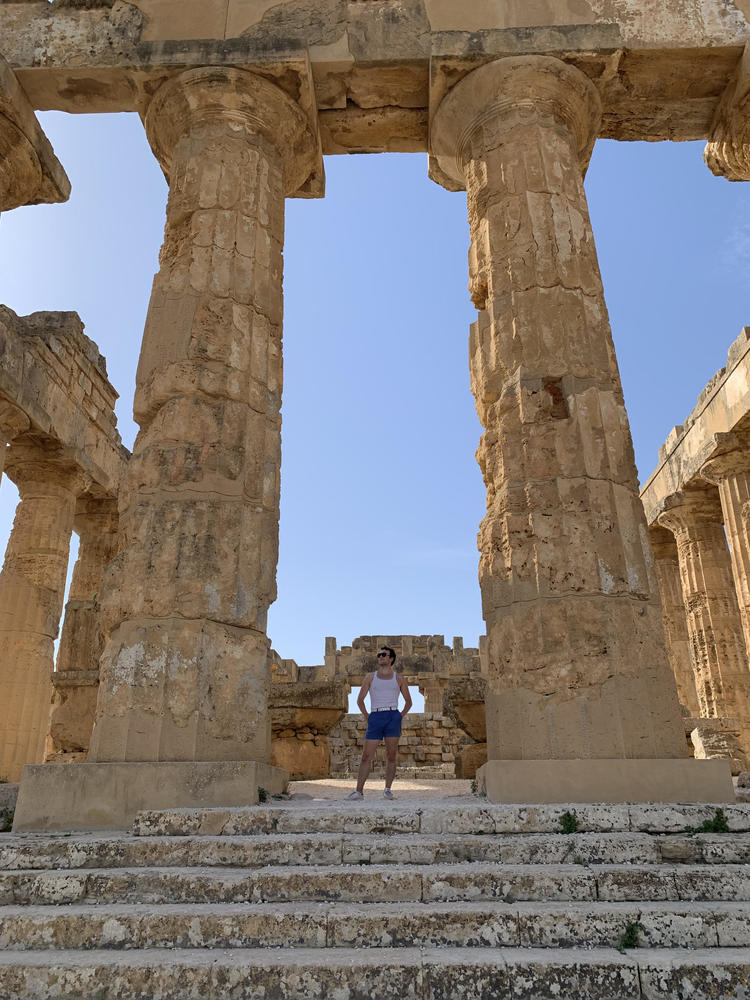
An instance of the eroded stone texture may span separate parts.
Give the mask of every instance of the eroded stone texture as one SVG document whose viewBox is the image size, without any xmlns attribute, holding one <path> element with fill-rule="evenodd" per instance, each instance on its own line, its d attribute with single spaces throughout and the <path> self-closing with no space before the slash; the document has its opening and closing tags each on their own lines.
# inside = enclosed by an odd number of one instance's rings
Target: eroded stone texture
<svg viewBox="0 0 750 1000">
<path fill-rule="evenodd" d="M 129 453 L 122 445 L 114 409 L 118 396 L 107 376 L 106 363 L 95 344 L 84 332 L 84 324 L 75 312 L 38 312 L 21 317 L 5 306 L 0 305 L 0 407 L 0 434 L 4 425 L 11 436 L 28 427 L 35 436 L 49 439 L 65 449 L 75 463 L 89 475 L 100 493 L 115 497 Z M 2 421 L 9 418 L 7 427 Z"/>
<path fill-rule="evenodd" d="M 750 673 L 733 578 L 731 561 L 722 524 L 722 513 L 717 490 L 707 486 L 703 489 L 687 489 L 667 499 L 658 522 L 674 533 L 677 544 L 683 592 L 700 713 L 704 717 L 733 717 L 740 721 L 745 742 L 750 731 Z"/>
<path fill-rule="evenodd" d="M 473 744 L 465 732 L 451 720 L 439 714 L 426 713 L 411 713 L 403 720 L 402 733 L 399 744 L 398 763 L 399 773 L 403 773 L 404 769 L 415 770 L 418 776 L 439 779 L 456 777 L 456 759 L 465 746 Z M 365 719 L 359 713 L 346 715 L 338 726 L 330 732 L 331 760 L 330 774 L 338 776 L 356 776 L 364 742 L 366 727 Z M 386 763 L 384 748 L 380 746 L 373 764 L 372 775 L 383 775 Z"/>
<path fill-rule="evenodd" d="M 705 724 L 697 726 L 690 732 L 690 738 L 694 748 L 694 755 L 696 759 L 710 759 L 715 758 L 728 759 L 731 765 L 732 775 L 738 775 L 748 770 L 748 759 L 742 743 L 739 738 L 741 734 L 729 731 L 722 727 L 714 727 L 710 725 L 711 720 L 706 720 Z"/>
<path fill-rule="evenodd" d="M 701 469 L 701 476 L 718 487 L 723 517 L 730 553 L 735 587 L 744 634 L 746 648 L 750 650 L 750 522 L 750 440 L 745 432 L 715 435 L 716 448 L 712 457 Z"/>
<path fill-rule="evenodd" d="M 667 651 L 671 668 L 675 678 L 681 705 L 686 709 L 689 715 L 698 716 L 700 712 L 698 700 L 683 598 L 678 552 L 674 536 L 671 532 L 657 524 L 650 527 L 650 536 L 661 600 Z"/>
<path fill-rule="evenodd" d="M 121 551 L 110 568 L 104 590 L 105 624 L 111 634 L 101 662 L 101 687 L 89 759 L 94 761 L 161 760 L 269 760 L 270 740 L 267 608 L 275 596 L 280 462 L 283 199 L 304 184 L 315 168 L 317 147 L 306 117 L 282 90 L 251 73 L 220 68 L 192 70 L 171 79 L 157 92 L 145 118 L 148 138 L 170 182 L 165 237 L 151 299 L 137 375 L 135 414 L 141 427 L 120 498 Z"/>
<path fill-rule="evenodd" d="M 431 146 L 441 176 L 467 188 L 471 231 L 470 288 L 480 314 L 470 342 L 473 392 L 485 431 L 478 453 L 487 488 L 487 513 L 480 532 L 480 581 L 488 638 L 488 750 L 490 759 L 682 757 L 685 751 L 677 697 L 664 646 L 663 629 L 629 431 L 586 202 L 582 170 L 599 127 L 601 108 L 597 91 L 583 74 L 553 58 L 526 57 L 498 60 L 469 74 L 446 96 L 433 119 Z"/>
<path fill-rule="evenodd" d="M 329 776 L 331 770 L 331 758 L 329 734 L 346 715 L 348 706 L 348 685 L 338 682 L 290 682 L 272 683 L 270 704 L 272 736 L 271 749 L 271 763 L 287 771 L 292 780 Z"/>
<path fill-rule="evenodd" d="M 0 55 L 0 212 L 31 204 L 67 201 L 70 191 L 70 183 L 37 121 L 31 104 L 5 59 Z"/>
<path fill-rule="evenodd" d="M 7 447 L 16 436 L 29 429 L 29 420 L 25 413 L 18 406 L 6 399 L 0 397 L 0 483 L 4 469 Z"/>
<path fill-rule="evenodd" d="M 712 125 L 711 136 L 704 153 L 705 162 L 713 173 L 733 181 L 745 181 L 750 179 L 750 159 L 748 152 L 750 141 L 750 118 L 747 113 L 750 106 L 750 47 L 746 43 L 744 54 L 717 107 Z"/>
<path fill-rule="evenodd" d="M 117 542 L 117 505 L 115 499 L 84 496 L 78 499 L 73 527 L 79 536 L 79 548 L 68 597 L 53 682 L 54 692 L 46 757 L 75 754 L 78 761 L 86 758 L 93 726 L 98 690 L 99 661 L 104 647 L 104 641 L 99 612 L 104 570 L 115 554 Z"/>
<path fill-rule="evenodd" d="M 42 762 L 50 709 L 53 649 L 62 610 L 70 543 L 76 500 L 88 481 L 59 449 L 32 441 L 16 440 L 9 452 L 6 469 L 18 488 L 20 499 L 0 578 L 0 682 L 4 691 L 0 707 L 0 776 L 12 781 L 19 780 L 23 764 Z"/>
</svg>

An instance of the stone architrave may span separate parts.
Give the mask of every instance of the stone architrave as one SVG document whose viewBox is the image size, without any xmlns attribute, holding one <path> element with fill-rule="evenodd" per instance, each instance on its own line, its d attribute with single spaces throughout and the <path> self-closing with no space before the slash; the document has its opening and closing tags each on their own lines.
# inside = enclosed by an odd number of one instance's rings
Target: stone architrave
<svg viewBox="0 0 750 1000">
<path fill-rule="evenodd" d="M 313 172 L 318 150 L 307 116 L 279 87 L 249 72 L 228 68 L 206 68 L 186 71 L 166 82 L 153 98 L 144 120 L 148 138 L 170 184 L 164 242 L 149 308 L 137 374 L 135 413 L 140 429 L 120 494 L 120 552 L 109 568 L 103 589 L 105 627 L 109 636 L 101 662 L 99 697 L 89 762 L 269 762 L 270 735 L 267 609 L 275 597 L 279 512 L 282 301 L 282 260 L 285 196 L 294 194 Z"/>
<path fill-rule="evenodd" d="M 750 441 L 746 435 L 729 433 L 715 435 L 717 449 L 713 457 L 701 467 L 701 476 L 718 487 L 724 524 L 730 553 L 734 582 L 745 641 L 746 650 L 750 650 Z"/>
<path fill-rule="evenodd" d="M 708 718 L 736 718 L 740 724 L 743 743 L 747 749 L 750 738 L 750 672 L 735 588 L 731 561 L 722 524 L 722 510 L 717 489 L 707 486 L 678 492 L 667 498 L 658 522 L 673 532 L 677 544 L 685 608 L 701 716 Z"/>
<path fill-rule="evenodd" d="M 695 717 L 700 715 L 693 664 L 690 649 L 690 638 L 688 633 L 678 553 L 674 535 L 667 529 L 657 524 L 650 526 L 650 537 L 661 599 L 667 651 L 671 668 L 676 682 L 680 701 L 689 716 Z"/>
<path fill-rule="evenodd" d="M 0 481 L 1 483 L 8 446 L 18 434 L 25 432 L 29 427 L 29 419 L 23 411 L 9 400 L 0 399 Z"/>
<path fill-rule="evenodd" d="M 484 780 L 491 798 L 516 794 L 525 781 L 537 801 L 560 793 L 549 760 L 564 761 L 572 802 L 607 791 L 606 766 L 590 766 L 592 759 L 612 761 L 620 778 L 608 791 L 616 795 L 691 795 L 683 785 L 686 748 L 677 695 L 665 648 L 662 619 L 630 435 L 583 184 L 583 172 L 600 124 L 601 104 L 597 89 L 582 72 L 552 57 L 530 56 L 499 59 L 469 73 L 444 97 L 432 121 L 431 144 L 438 179 L 449 187 L 467 189 L 471 233 L 470 290 L 480 315 L 470 338 L 472 385 L 484 431 L 478 455 L 487 487 L 487 514 L 480 529 L 480 581 L 488 644 L 487 738 L 489 760 Z M 659 790 L 641 783 L 646 770 L 663 778 Z"/>
<path fill-rule="evenodd" d="M 76 754 L 78 759 L 84 759 L 90 743 L 98 691 L 99 662 L 104 646 L 99 609 L 104 571 L 116 552 L 118 519 L 116 502 L 113 498 L 85 495 L 78 498 L 73 527 L 79 537 L 78 557 L 73 572 L 65 612 L 53 682 L 54 690 L 47 753 L 48 758 L 61 754 Z"/>
<path fill-rule="evenodd" d="M 51 677 L 54 664 L 54 644 L 62 611 L 72 529 L 77 496 L 87 485 L 85 477 L 54 448 L 18 440 L 11 447 L 6 463 L 6 471 L 18 487 L 20 497 L 0 579 L 0 688 L 3 694 L 0 704 L 0 776 L 11 781 L 18 781 L 24 764 L 42 763 L 51 699 Z"/>
</svg>

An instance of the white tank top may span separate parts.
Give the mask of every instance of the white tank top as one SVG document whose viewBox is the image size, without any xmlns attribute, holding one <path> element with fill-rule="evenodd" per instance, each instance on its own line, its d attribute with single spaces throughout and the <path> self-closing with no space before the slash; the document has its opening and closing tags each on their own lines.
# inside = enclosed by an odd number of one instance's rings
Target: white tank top
<svg viewBox="0 0 750 1000">
<path fill-rule="evenodd" d="M 371 683 L 369 691 L 371 702 L 371 711 L 378 709 L 398 706 L 399 692 L 399 687 L 397 677 L 394 671 L 393 678 L 385 679 L 379 678 L 376 672 Z"/>
</svg>

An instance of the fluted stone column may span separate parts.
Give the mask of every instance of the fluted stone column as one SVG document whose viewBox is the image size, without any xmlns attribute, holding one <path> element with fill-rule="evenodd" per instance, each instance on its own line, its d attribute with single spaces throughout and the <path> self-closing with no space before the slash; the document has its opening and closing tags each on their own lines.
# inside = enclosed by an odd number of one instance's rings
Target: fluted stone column
<svg viewBox="0 0 750 1000">
<path fill-rule="evenodd" d="M 103 590 L 105 623 L 110 635 L 101 663 L 100 690 L 89 761 L 269 761 L 270 736 L 267 610 L 275 595 L 279 513 L 282 297 L 282 259 L 285 195 L 295 193 L 311 172 L 317 150 L 306 116 L 280 88 L 246 71 L 209 68 L 188 71 L 168 81 L 154 96 L 144 120 L 149 141 L 170 182 L 164 243 L 152 292 L 137 375 L 135 413 L 140 429 L 120 496 L 120 553 L 111 565 Z"/>
<path fill-rule="evenodd" d="M 735 589 L 731 561 L 722 524 L 722 511 L 717 490 L 710 487 L 682 491 L 667 498 L 664 512 L 658 517 L 659 523 L 674 533 L 677 544 L 684 600 L 701 717 L 728 717 L 740 720 L 745 744 L 750 733 L 750 672 Z"/>
<path fill-rule="evenodd" d="M 717 450 L 714 456 L 701 468 L 701 476 L 718 487 L 724 524 L 730 552 L 734 584 L 742 623 L 746 649 L 750 651 L 750 439 L 745 435 L 731 433 L 716 435 Z"/>
<path fill-rule="evenodd" d="M 64 617 L 53 682 L 54 690 L 47 753 L 48 758 L 61 754 L 77 754 L 79 759 L 84 759 L 90 743 L 99 684 L 99 662 L 104 646 L 100 617 L 100 603 L 104 570 L 116 553 L 118 517 L 116 501 L 112 498 L 87 495 L 78 499 L 73 527 L 79 537 L 78 557 L 73 572 Z"/>
<path fill-rule="evenodd" d="M 51 678 L 54 662 L 53 644 L 57 634 L 62 610 L 76 497 L 86 484 L 82 474 L 53 451 L 37 445 L 17 442 L 10 448 L 5 470 L 18 487 L 20 497 L 0 579 L 0 688 L 4 694 L 0 701 L 0 776 L 12 781 L 19 780 L 23 764 L 42 762 L 51 704 Z"/>
<path fill-rule="evenodd" d="M 8 446 L 15 437 L 29 429 L 29 420 L 22 410 L 9 400 L 0 399 L 0 483 L 1 483 Z"/>
<path fill-rule="evenodd" d="M 443 99 L 432 122 L 431 147 L 438 175 L 448 187 L 466 187 L 471 231 L 470 290 L 480 314 L 470 340 L 472 380 L 479 416 L 485 428 L 478 454 L 487 487 L 487 514 L 480 529 L 480 582 L 488 639 L 487 733 L 490 765 L 496 760 L 494 796 L 558 794 L 560 774 L 570 778 L 570 794 L 594 795 L 596 784 L 610 796 L 647 794 L 639 784 L 646 765 L 622 765 L 625 758 L 661 760 L 665 768 L 650 767 L 652 775 L 688 774 L 688 770 L 668 766 L 686 754 L 677 693 L 666 655 L 662 618 L 629 430 L 583 185 L 583 169 L 600 126 L 601 104 L 597 90 L 584 74 L 558 59 L 533 56 L 497 60 L 468 74 Z M 635 785 L 608 783 L 602 775 L 628 772 Z M 595 759 L 619 761 L 617 768 L 594 767 Z M 507 767 L 514 761 L 545 764 L 534 767 Z M 664 794 L 678 794 L 665 776 Z"/>
<path fill-rule="evenodd" d="M 661 599 L 667 651 L 671 668 L 676 682 L 680 701 L 691 717 L 698 717 L 700 712 L 693 666 L 690 650 L 690 643 L 682 587 L 679 559 L 675 537 L 669 530 L 657 524 L 650 526 L 650 537 Z"/>
</svg>

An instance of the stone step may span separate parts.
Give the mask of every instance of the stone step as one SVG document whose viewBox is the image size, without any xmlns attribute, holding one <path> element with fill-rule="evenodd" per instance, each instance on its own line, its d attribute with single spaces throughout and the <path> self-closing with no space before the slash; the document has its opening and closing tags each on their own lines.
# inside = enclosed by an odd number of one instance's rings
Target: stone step
<svg viewBox="0 0 750 1000">
<path fill-rule="evenodd" d="M 208 997 L 230 997 L 234 1000 L 306 1000 L 312 997 L 335 996 L 337 1000 L 453 1000 L 457 997 L 487 1000 L 503 997 L 533 1000 L 572 998 L 579 1000 L 653 1000 L 739 998 L 747 995 L 750 955 L 747 949 L 702 950 L 638 949 L 623 955 L 612 949 L 566 950 L 411 948 L 389 950 L 341 948 L 322 951 L 314 949 L 157 950 L 81 952 L 75 951 L 0 952 L 0 996 L 39 1000 L 69 1000 L 78 996 L 116 997 L 120 1000 L 136 1000 L 158 996 L 162 1000 L 204 1000 Z"/>
<path fill-rule="evenodd" d="M 639 946 L 657 948 L 703 948 L 750 947 L 750 903 L 616 903 L 595 901 L 587 903 L 509 903 L 499 902 L 426 903 L 376 904 L 287 903 L 188 905 L 125 905 L 0 907 L 0 950 L 192 948 L 267 948 L 518 947 L 529 948 L 618 947 L 629 925 L 637 926 Z"/>
<path fill-rule="evenodd" d="M 742 865 L 709 866 L 625 865 L 505 865 L 461 862 L 450 865 L 393 865 L 268 867 L 257 869 L 223 868 L 136 868 L 0 872 L 0 905 L 57 905 L 79 903 L 204 903 L 324 901 L 361 902 L 432 902 L 493 900 L 518 901 L 738 901 L 750 901 L 750 867 Z"/>
<path fill-rule="evenodd" d="M 240 808 L 184 809 L 143 811 L 136 817 L 132 832 L 138 836 L 169 836 L 204 835 L 243 836 L 267 833 L 369 833 L 383 836 L 401 833 L 450 834 L 505 834 L 560 833 L 562 818 L 567 811 L 575 816 L 580 832 L 611 832 L 680 833 L 698 828 L 715 817 L 717 806 L 701 804 L 651 804 L 493 805 L 483 800 L 466 805 L 452 805 L 449 799 L 414 808 L 397 802 L 385 804 L 380 797 L 372 801 L 354 802 L 330 801 L 317 805 L 300 805 L 291 802 L 278 805 Z M 750 832 L 750 803 L 735 803 L 721 806 L 731 832 Z"/>
<path fill-rule="evenodd" d="M 722 864 L 750 862 L 750 834 L 655 835 L 638 833 L 586 833 L 580 834 L 464 835 L 396 834 L 386 837 L 371 834 L 259 835 L 252 837 L 101 837 L 85 835 L 39 837 L 21 836 L 0 839 L 0 869 L 69 869 L 126 867 L 178 867 L 221 866 L 258 867 L 271 865 L 402 864 L 437 864 L 470 861 L 515 864 L 618 864 L 637 859 L 640 864 L 667 862 Z"/>
</svg>

